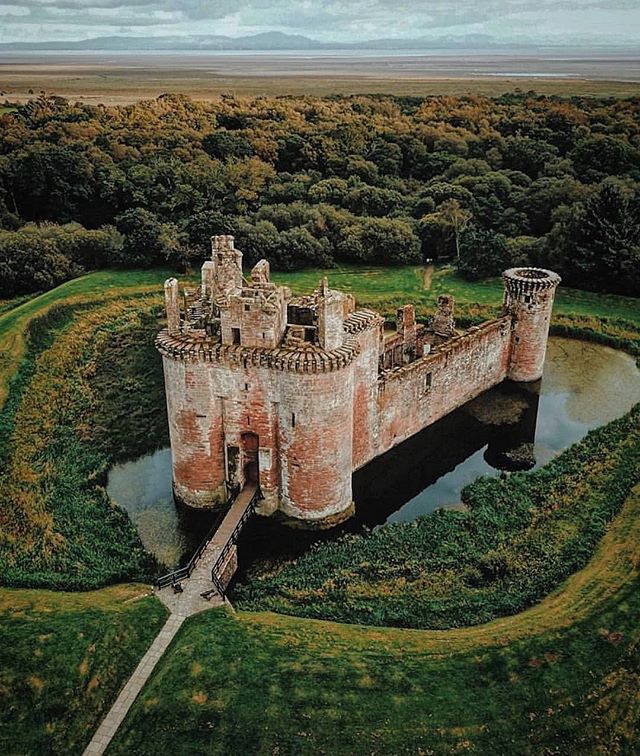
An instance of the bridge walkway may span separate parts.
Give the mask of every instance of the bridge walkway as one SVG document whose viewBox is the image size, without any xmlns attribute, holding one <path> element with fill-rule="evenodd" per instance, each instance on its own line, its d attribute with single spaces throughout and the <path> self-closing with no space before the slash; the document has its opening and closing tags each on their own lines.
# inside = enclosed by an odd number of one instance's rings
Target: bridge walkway
<svg viewBox="0 0 640 756">
<path fill-rule="evenodd" d="M 234 546 L 241 528 L 253 511 L 261 495 L 259 487 L 253 483 L 245 486 L 232 503 L 219 525 L 196 553 L 188 574 L 184 574 L 184 568 L 166 577 L 177 576 L 175 582 L 163 580 L 164 586 L 156 589 L 156 594 L 169 609 L 170 615 L 123 689 L 84 750 L 83 756 L 100 756 L 105 752 L 116 732 L 162 656 L 186 618 L 206 609 L 227 604 L 224 594 L 224 589 L 215 570 L 223 566 L 230 549 Z M 173 586 L 179 579 L 181 591 L 175 592 Z"/>
<path fill-rule="evenodd" d="M 235 544 L 240 531 L 253 510 L 261 494 L 257 484 L 246 484 L 232 503 L 221 522 L 199 554 L 189 576 L 178 575 L 177 579 L 157 591 L 158 596 L 172 612 L 188 616 L 208 608 L 216 603 L 224 604 L 224 588 L 220 582 L 220 569 L 224 567 L 224 563 L 229 551 Z M 173 582 L 178 582 L 183 592 L 174 593 Z"/>
</svg>

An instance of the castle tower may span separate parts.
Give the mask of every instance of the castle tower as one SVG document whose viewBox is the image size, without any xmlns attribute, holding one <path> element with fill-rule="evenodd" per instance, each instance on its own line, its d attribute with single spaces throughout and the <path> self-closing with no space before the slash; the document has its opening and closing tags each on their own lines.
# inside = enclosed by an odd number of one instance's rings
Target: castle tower
<svg viewBox="0 0 640 756">
<path fill-rule="evenodd" d="M 542 375 L 552 309 L 556 289 L 561 279 L 555 272 L 539 268 L 512 268 L 503 273 L 505 290 L 504 297 L 504 310 L 513 317 L 510 354 L 507 378 L 520 382 L 528 382 L 538 380 Z"/>
</svg>

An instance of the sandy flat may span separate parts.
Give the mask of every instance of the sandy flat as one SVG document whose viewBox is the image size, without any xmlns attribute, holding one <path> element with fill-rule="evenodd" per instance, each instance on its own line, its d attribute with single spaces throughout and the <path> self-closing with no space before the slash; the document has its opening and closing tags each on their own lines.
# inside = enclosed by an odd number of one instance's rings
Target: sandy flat
<svg viewBox="0 0 640 756">
<path fill-rule="evenodd" d="M 171 91 L 184 93 L 200 99 L 210 99 L 225 91 L 243 94 L 313 94 L 383 92 L 399 94 L 466 93 L 495 94 L 518 87 L 546 93 L 607 94 L 626 96 L 640 94 L 640 54 L 592 55 L 548 55 L 526 56 L 486 54 L 407 55 L 273 54 L 220 54 L 158 53 L 132 54 L 0 53 L 0 96 L 12 101 L 22 101 L 42 91 L 94 102 L 125 103 Z"/>
</svg>

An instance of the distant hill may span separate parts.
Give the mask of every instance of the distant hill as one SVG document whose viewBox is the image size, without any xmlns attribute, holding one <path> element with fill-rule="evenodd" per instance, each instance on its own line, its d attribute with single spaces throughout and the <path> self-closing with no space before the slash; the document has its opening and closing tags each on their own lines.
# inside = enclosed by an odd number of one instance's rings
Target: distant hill
<svg viewBox="0 0 640 756">
<path fill-rule="evenodd" d="M 14 51 L 25 50 L 112 51 L 161 51 L 200 50 L 204 51 L 245 50 L 249 51 L 268 50 L 301 50 L 322 48 L 323 44 L 300 35 L 290 35 L 278 32 L 269 32 L 255 35 L 235 38 L 221 35 L 200 35 L 149 37 L 107 36 L 75 41 L 63 41 L 57 40 L 38 42 L 20 42 L 0 43 L 0 50 Z"/>
<path fill-rule="evenodd" d="M 293 51 L 338 50 L 423 51 L 451 49 L 470 50 L 496 50 L 524 52 L 550 48 L 558 49 L 558 45 L 540 45 L 525 39 L 516 43 L 501 43 L 489 35 L 475 34 L 452 37 L 403 39 L 385 38 L 352 43 L 322 42 L 300 35 L 294 35 L 272 31 L 249 36 L 233 37 L 218 35 L 198 35 L 147 37 L 107 36 L 75 41 L 54 40 L 38 42 L 16 42 L 0 43 L 0 52 L 15 51 L 121 51 L 125 52 L 154 51 L 158 52 L 183 51 L 221 52 L 226 51 Z M 582 43 L 574 39 L 569 47 L 574 48 L 586 47 L 595 48 L 592 41 Z M 616 49 L 625 49 L 622 45 Z"/>
</svg>

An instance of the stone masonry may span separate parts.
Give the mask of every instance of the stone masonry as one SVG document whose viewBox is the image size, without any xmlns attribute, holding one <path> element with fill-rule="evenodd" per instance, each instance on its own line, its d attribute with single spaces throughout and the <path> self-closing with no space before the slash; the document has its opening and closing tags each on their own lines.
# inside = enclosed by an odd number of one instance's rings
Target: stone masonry
<svg viewBox="0 0 640 756">
<path fill-rule="evenodd" d="M 453 297 L 443 296 L 429 325 L 417 324 L 412 304 L 398 309 L 395 332 L 386 333 L 383 318 L 372 310 L 357 310 L 353 297 L 329 288 L 326 278 L 312 295 L 294 298 L 288 288 L 270 282 L 268 261 L 260 260 L 246 280 L 242 271 L 242 255 L 231 236 L 213 236 L 211 259 L 203 264 L 201 287 L 181 290 L 176 278 L 165 281 L 167 325 L 156 340 L 163 359 L 173 461 L 174 493 L 177 499 L 195 508 L 221 504 L 236 487 L 258 482 L 264 496 L 260 513 L 281 512 L 288 520 L 306 527 L 328 527 L 348 517 L 353 511 L 351 482 L 352 472 L 504 379 L 527 382 L 541 378 L 553 300 L 559 277 L 551 271 L 534 268 L 511 269 L 504 273 L 505 291 L 503 315 L 462 332 L 455 329 Z"/>
</svg>

